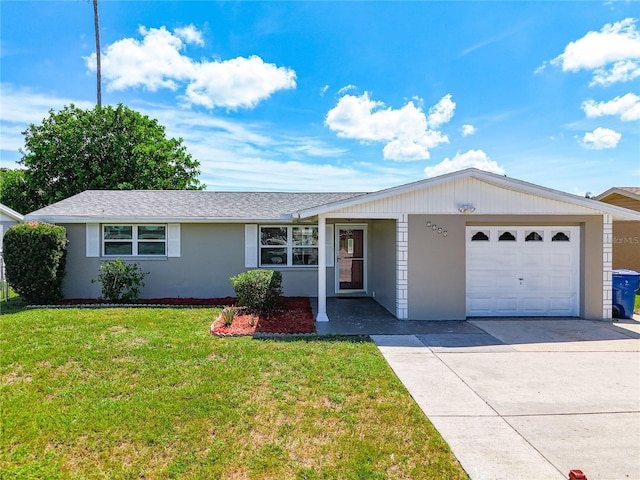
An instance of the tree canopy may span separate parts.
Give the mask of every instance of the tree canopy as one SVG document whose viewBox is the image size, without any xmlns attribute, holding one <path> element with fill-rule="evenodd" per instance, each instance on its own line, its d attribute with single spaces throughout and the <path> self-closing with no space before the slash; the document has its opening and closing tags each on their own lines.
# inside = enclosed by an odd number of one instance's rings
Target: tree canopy
<svg viewBox="0 0 640 480">
<path fill-rule="evenodd" d="M 200 163 L 189 155 L 181 139 L 165 138 L 165 128 L 156 121 L 121 104 L 116 107 L 106 106 L 97 106 L 89 110 L 83 110 L 72 105 L 64 107 L 60 112 L 49 111 L 49 116 L 39 125 L 31 124 L 24 133 L 25 145 L 19 162 L 24 168 L 23 173 L 4 174 L 2 184 L 2 203 L 24 214 L 89 189 L 119 189 L 123 190 L 140 189 L 158 190 L 171 189 L 205 189 L 198 179 Z M 15 188 L 16 183 L 23 188 Z M 15 197 L 21 202 L 17 205 Z"/>
</svg>

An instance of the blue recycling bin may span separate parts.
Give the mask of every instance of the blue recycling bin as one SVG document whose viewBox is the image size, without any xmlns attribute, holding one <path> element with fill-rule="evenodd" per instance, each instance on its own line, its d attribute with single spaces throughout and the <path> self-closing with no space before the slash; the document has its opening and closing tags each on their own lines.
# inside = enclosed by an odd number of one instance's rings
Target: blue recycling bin
<svg viewBox="0 0 640 480">
<path fill-rule="evenodd" d="M 622 269 L 612 270 L 613 296 L 613 314 L 614 318 L 632 318 L 633 314 L 636 292 L 640 286 L 640 273 L 632 270 Z"/>
</svg>

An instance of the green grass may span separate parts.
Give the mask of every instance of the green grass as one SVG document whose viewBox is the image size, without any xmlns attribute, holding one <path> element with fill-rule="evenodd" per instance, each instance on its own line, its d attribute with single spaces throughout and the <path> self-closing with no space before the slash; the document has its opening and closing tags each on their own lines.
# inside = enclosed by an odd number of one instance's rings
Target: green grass
<svg viewBox="0 0 640 480">
<path fill-rule="evenodd" d="M 208 328 L 219 309 L 80 309 L 8 310 L 3 303 L 0 319 L 0 479 L 178 478 L 183 479 L 449 479 L 468 478 L 453 455 L 370 341 L 343 338 L 265 339 L 209 337 Z"/>
<path fill-rule="evenodd" d="M 640 290 L 637 291 L 635 298 L 634 312 L 638 314 L 640 314 Z"/>
</svg>

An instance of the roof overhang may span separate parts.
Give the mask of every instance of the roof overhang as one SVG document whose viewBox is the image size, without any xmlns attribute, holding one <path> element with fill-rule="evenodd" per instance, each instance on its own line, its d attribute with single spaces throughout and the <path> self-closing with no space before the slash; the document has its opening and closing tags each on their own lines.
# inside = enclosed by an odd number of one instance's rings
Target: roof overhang
<svg viewBox="0 0 640 480">
<path fill-rule="evenodd" d="M 294 219 L 289 215 L 276 218 L 242 218 L 220 217 L 165 217 L 123 216 L 89 216 L 37 215 L 29 214 L 24 217 L 26 221 L 39 221 L 58 224 L 75 224 L 98 223 L 123 224 L 136 223 L 213 223 L 228 224 L 235 223 L 239 224 L 254 223 L 279 223 L 284 224 L 293 223 Z"/>
</svg>

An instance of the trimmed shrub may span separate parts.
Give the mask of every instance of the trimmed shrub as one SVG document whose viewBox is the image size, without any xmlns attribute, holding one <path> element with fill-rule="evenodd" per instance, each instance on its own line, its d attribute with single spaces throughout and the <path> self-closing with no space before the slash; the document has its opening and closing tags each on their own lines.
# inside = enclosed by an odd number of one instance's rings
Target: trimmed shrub
<svg viewBox="0 0 640 480">
<path fill-rule="evenodd" d="M 99 281 L 102 285 L 102 298 L 112 302 L 130 301 L 139 298 L 140 292 L 140 288 L 144 286 L 143 280 L 147 273 L 142 272 L 139 264 L 125 264 L 119 257 L 111 261 L 105 262 L 100 266 L 100 271 L 97 280 L 92 280 L 92 283 Z"/>
<path fill-rule="evenodd" d="M 282 276 L 280 272 L 271 270 L 259 269 L 244 272 L 230 279 L 238 299 L 238 304 L 247 308 L 250 312 L 267 313 L 273 310 L 276 306 L 279 299 L 282 294 Z"/>
<path fill-rule="evenodd" d="M 66 231 L 64 227 L 41 222 L 28 222 L 15 225 L 8 229 L 3 240 L 3 254 L 7 281 L 15 291 L 25 299 L 27 303 L 45 304 L 54 303 L 62 299 L 62 289 L 66 263 L 67 243 Z"/>
</svg>

